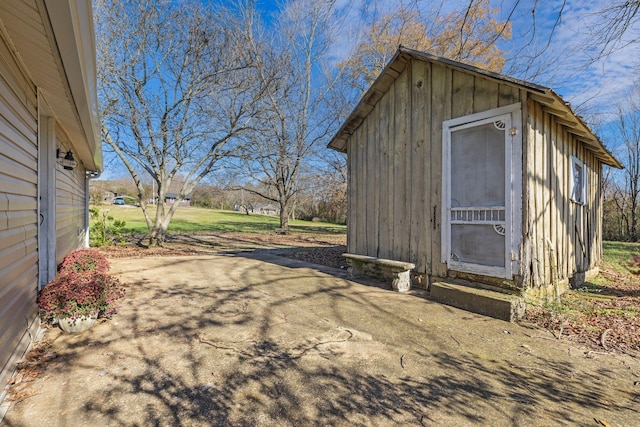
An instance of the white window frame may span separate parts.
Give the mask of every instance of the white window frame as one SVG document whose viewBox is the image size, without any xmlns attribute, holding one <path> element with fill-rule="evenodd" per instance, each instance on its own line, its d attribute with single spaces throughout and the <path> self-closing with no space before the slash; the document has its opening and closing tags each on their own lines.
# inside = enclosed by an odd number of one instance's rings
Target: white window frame
<svg viewBox="0 0 640 427">
<path fill-rule="evenodd" d="M 577 157 L 573 156 L 571 158 L 572 165 L 571 169 L 570 186 L 570 197 L 571 201 L 580 205 L 587 205 L 587 172 L 586 165 L 580 160 Z M 575 177 L 579 167 L 582 175 L 581 189 L 576 189 Z"/>
</svg>

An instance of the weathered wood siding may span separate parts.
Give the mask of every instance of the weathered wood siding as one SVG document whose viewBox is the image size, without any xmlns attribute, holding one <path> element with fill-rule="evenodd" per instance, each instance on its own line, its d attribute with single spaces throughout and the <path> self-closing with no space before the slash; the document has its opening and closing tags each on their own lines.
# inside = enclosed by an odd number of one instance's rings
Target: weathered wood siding
<svg viewBox="0 0 640 427">
<path fill-rule="evenodd" d="M 84 246 L 84 242 L 86 230 L 86 208 L 85 172 L 80 162 L 74 170 L 66 170 L 58 163 L 56 169 L 56 263 L 59 265 L 67 254 Z M 60 138 L 61 130 L 57 128 L 58 145 L 65 153 L 68 149 L 69 145 L 64 139 Z"/>
<path fill-rule="evenodd" d="M 0 32 L 0 386 L 4 386 L 13 369 L 13 361 L 29 344 L 27 331 L 36 317 L 37 310 L 36 301 L 38 266 L 37 237 L 38 217 L 37 183 L 38 177 L 37 109 L 36 90 L 23 74 Z"/>
<path fill-rule="evenodd" d="M 411 262 L 415 263 L 417 273 L 446 276 L 446 265 L 441 262 L 442 121 L 516 103 L 526 98 L 526 94 L 513 85 L 500 83 L 455 70 L 441 64 L 411 60 L 353 134 L 347 144 L 349 181 L 348 252 Z"/>
<path fill-rule="evenodd" d="M 526 277 L 533 286 L 552 283 L 552 279 L 564 281 L 570 278 L 574 272 L 585 272 L 596 267 L 601 259 L 602 202 L 600 188 L 602 164 L 567 127 L 560 123 L 554 115 L 546 112 L 543 105 L 530 100 L 527 104 L 528 140 L 526 150 L 528 161 L 524 162 L 523 181 L 526 209 L 529 213 L 524 225 L 524 235 L 523 250 L 529 253 L 527 265 L 523 266 Z M 582 205 L 571 201 L 572 178 L 572 155 L 583 162 L 587 173 L 587 186 L 586 203 Z"/>
</svg>

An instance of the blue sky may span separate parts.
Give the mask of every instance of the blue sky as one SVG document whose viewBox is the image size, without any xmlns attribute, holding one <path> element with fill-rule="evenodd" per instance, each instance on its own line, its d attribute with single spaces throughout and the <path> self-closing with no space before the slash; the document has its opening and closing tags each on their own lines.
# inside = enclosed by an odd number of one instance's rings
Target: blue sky
<svg viewBox="0 0 640 427">
<path fill-rule="evenodd" d="M 605 143 L 614 150 L 615 141 L 611 138 L 606 123 L 613 119 L 616 104 L 629 90 L 638 78 L 640 43 L 631 44 L 592 64 L 589 60 L 593 46 L 590 31 L 599 18 L 598 12 L 611 1 L 600 0 L 490 0 L 492 7 L 498 8 L 500 20 L 511 16 L 513 38 L 500 46 L 507 51 L 508 62 L 504 73 L 553 88 L 589 122 L 596 121 L 602 123 L 594 130 L 599 131 Z M 339 61 L 347 56 L 357 41 L 359 32 L 364 28 L 361 18 L 363 8 L 383 12 L 400 4 L 417 1 L 418 5 L 425 10 L 435 5 L 442 6 L 443 12 L 465 7 L 469 0 L 446 0 L 442 3 L 432 0 L 336 0 L 336 6 L 343 17 L 337 39 L 332 52 L 335 61 Z M 526 62 L 527 56 L 532 50 L 543 51 L 542 55 L 533 62 L 534 68 L 539 67 L 543 72 L 536 75 L 517 66 Z M 267 15 L 277 12 L 279 1 L 256 0 L 257 7 Z M 639 24 L 626 35 L 627 40 L 640 34 Z M 535 7 L 535 26 L 532 12 Z M 561 18 L 557 20 L 561 9 Z"/>
<path fill-rule="evenodd" d="M 598 12 L 612 1 L 596 0 L 491 0 L 491 6 L 499 9 L 499 19 L 506 19 L 511 15 L 513 38 L 500 46 L 508 52 L 509 63 L 505 69 L 505 73 L 551 87 L 568 101 L 578 108 L 587 104 L 591 109 L 608 110 L 608 106 L 629 89 L 638 74 L 636 70 L 640 64 L 638 44 L 628 46 L 592 64 L 588 63 L 593 45 L 589 32 L 599 17 Z M 344 59 L 353 47 L 362 28 L 360 13 L 364 7 L 382 12 L 402 4 L 417 2 L 423 11 L 440 4 L 437 0 L 336 0 L 336 5 L 345 17 L 333 52 L 337 60 Z M 545 73 L 535 76 L 515 70 L 510 66 L 522 62 L 532 49 L 544 50 L 543 54 L 533 65 L 540 64 Z M 466 7 L 469 0 L 447 0 L 442 3 L 442 12 Z M 258 0 L 256 5 L 267 13 L 274 13 L 279 5 L 278 1 Z M 637 36 L 640 29 L 637 25 L 626 37 Z M 532 16 L 535 8 L 535 26 Z M 557 18 L 562 9 L 561 19 Z"/>
<path fill-rule="evenodd" d="M 640 78 L 638 71 L 640 64 L 640 43 L 630 44 L 595 62 L 591 61 L 595 48 L 592 35 L 595 24 L 601 21 L 600 11 L 613 2 L 605 0 L 490 0 L 491 6 L 499 10 L 499 18 L 503 20 L 510 18 L 512 23 L 512 39 L 500 45 L 507 53 L 508 62 L 504 72 L 509 75 L 538 83 L 552 88 L 574 107 L 588 122 L 601 124 L 595 130 L 601 132 L 604 140 L 612 146 L 615 142 L 607 141 L 609 136 L 606 123 L 613 119 L 616 103 L 629 92 L 635 80 Z M 417 1 L 420 7 L 428 8 L 440 2 L 423 0 L 337 0 L 338 7 L 342 7 L 349 16 L 342 28 L 342 33 L 335 50 L 337 56 L 348 54 L 361 28 L 358 13 L 364 3 L 381 11 L 402 4 Z M 446 0 L 443 4 L 443 13 L 456 8 L 465 8 L 470 0 Z M 530 70 L 523 70 L 521 65 L 533 51 L 544 52 L 533 62 Z M 621 46 L 640 34 L 640 25 L 636 25 L 627 32 Z M 531 73 L 538 67 L 540 74 Z"/>
</svg>

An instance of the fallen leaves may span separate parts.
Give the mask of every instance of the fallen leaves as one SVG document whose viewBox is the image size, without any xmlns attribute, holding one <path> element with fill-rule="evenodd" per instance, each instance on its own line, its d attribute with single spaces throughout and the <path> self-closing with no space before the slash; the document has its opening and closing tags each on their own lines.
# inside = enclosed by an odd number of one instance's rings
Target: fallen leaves
<svg viewBox="0 0 640 427">
<path fill-rule="evenodd" d="M 560 304 L 529 308 L 525 316 L 526 320 L 550 330 L 557 338 L 564 338 L 607 351 L 617 350 L 637 355 L 640 350 L 640 281 L 635 277 L 603 269 L 601 273 L 606 280 L 606 285 L 589 284 L 579 290 L 573 290 L 564 295 Z"/>
<path fill-rule="evenodd" d="M 58 355 L 49 351 L 49 344 L 40 342 L 35 344 L 25 356 L 23 360 L 17 364 L 17 372 L 13 377 L 9 379 L 9 389 L 7 395 L 6 400 L 13 403 L 18 403 L 38 393 L 30 389 L 29 385 L 37 378 L 41 376 L 46 369 L 46 364 L 57 357 Z"/>
</svg>

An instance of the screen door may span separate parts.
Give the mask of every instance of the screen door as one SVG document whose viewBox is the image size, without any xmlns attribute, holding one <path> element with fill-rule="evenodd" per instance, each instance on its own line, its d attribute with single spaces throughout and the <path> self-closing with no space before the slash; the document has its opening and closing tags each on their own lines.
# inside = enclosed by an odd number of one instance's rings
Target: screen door
<svg viewBox="0 0 640 427">
<path fill-rule="evenodd" d="M 511 126 L 510 114 L 487 119 L 450 128 L 448 168 L 448 214 L 446 226 L 448 230 L 448 266 L 455 270 L 501 277 L 510 276 L 508 255 L 510 251 L 510 146 L 508 142 L 507 133 Z"/>
</svg>

